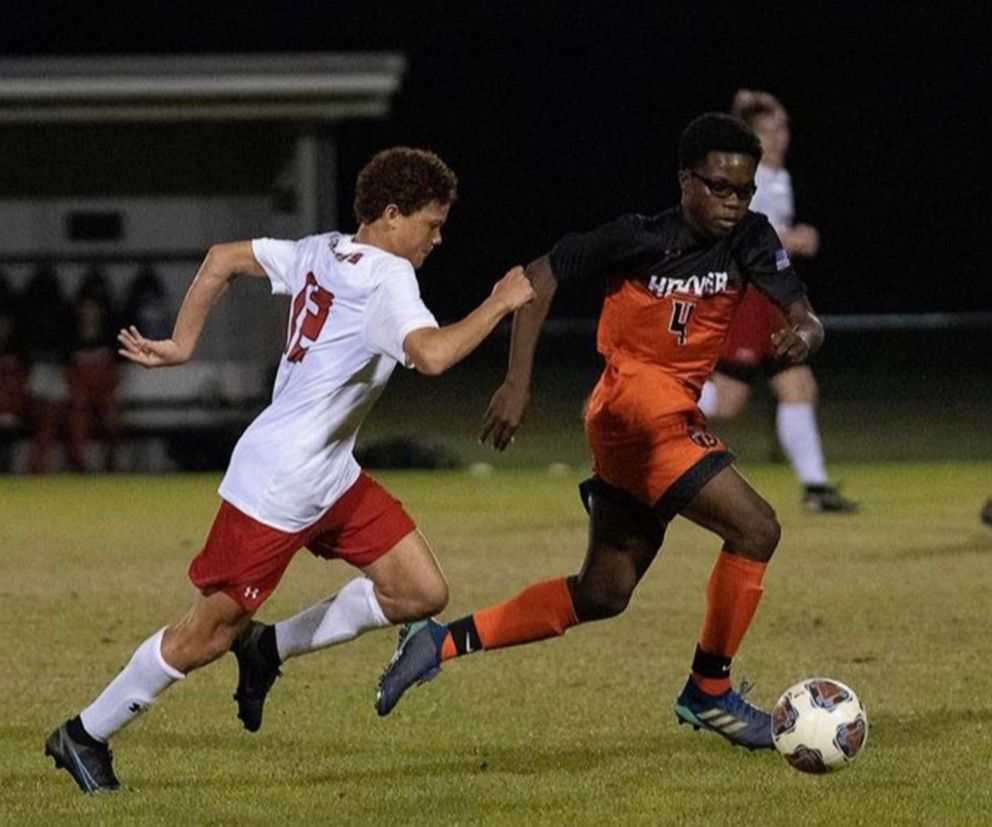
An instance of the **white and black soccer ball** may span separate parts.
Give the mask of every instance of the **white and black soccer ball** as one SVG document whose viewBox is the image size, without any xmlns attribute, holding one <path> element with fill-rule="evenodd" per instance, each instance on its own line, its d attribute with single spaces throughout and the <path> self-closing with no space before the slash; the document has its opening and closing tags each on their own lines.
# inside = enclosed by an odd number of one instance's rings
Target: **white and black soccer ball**
<svg viewBox="0 0 992 827">
<path fill-rule="evenodd" d="M 775 746 L 791 766 L 804 773 L 823 774 L 844 768 L 860 754 L 867 740 L 868 732 L 868 718 L 862 703 L 851 688 L 834 679 L 817 677 L 804 680 L 786 690 L 776 704 L 772 712 L 772 733 Z"/>
</svg>

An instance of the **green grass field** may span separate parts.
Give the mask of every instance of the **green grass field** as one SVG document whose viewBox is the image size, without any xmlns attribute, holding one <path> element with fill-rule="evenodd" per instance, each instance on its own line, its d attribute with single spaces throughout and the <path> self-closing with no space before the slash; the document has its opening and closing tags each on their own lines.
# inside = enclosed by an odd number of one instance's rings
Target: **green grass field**
<svg viewBox="0 0 992 827">
<path fill-rule="evenodd" d="M 129 792 L 121 796 L 87 798 L 42 755 L 42 741 L 51 728 L 86 704 L 128 659 L 138 641 L 182 611 L 193 596 L 184 569 L 202 541 L 216 508 L 214 476 L 0 479 L 0 603 L 3 618 L 0 822 L 12 824 L 90 823 L 610 824 L 989 824 L 992 820 L 992 613 L 989 609 L 992 535 L 976 518 L 992 479 L 992 463 L 845 465 L 835 470 L 864 508 L 851 518 L 802 514 L 787 467 L 756 465 L 744 470 L 779 511 L 785 531 L 755 623 L 736 662 L 736 675 L 758 683 L 752 696 L 766 705 L 796 679 L 822 673 L 852 684 L 867 705 L 871 727 L 867 748 L 854 767 L 831 777 L 803 777 L 774 754 L 751 755 L 675 723 L 670 706 L 684 679 L 702 615 L 705 583 L 718 543 L 697 528 L 679 521 L 625 615 L 531 647 L 475 656 L 449 665 L 435 682 L 412 692 L 388 720 L 377 719 L 372 706 L 375 680 L 395 644 L 390 630 L 289 663 L 272 694 L 261 733 L 246 734 L 234 716 L 235 661 L 229 657 L 172 688 L 148 714 L 114 740 L 116 769 Z M 584 549 L 585 519 L 574 490 L 578 474 L 555 479 L 540 471 L 502 470 L 481 480 L 461 472 L 380 475 L 410 509 L 434 544 L 451 581 L 450 618 L 505 597 L 537 579 L 576 571 Z M 324 597 L 353 575 L 343 564 L 320 563 L 301 553 L 260 617 L 274 620 Z"/>
</svg>

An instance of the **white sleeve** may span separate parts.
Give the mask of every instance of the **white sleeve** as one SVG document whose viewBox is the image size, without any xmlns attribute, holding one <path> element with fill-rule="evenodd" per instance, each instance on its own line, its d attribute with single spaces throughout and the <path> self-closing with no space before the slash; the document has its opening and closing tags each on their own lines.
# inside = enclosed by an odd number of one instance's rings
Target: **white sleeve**
<svg viewBox="0 0 992 827">
<path fill-rule="evenodd" d="M 292 293 L 292 271 L 297 255 L 299 242 L 295 241 L 266 238 L 257 238 L 252 241 L 252 251 L 255 258 L 265 271 L 270 281 L 273 294 L 288 295 Z"/>
<path fill-rule="evenodd" d="M 414 367 L 403 349 L 403 342 L 407 335 L 414 330 L 424 328 L 438 328 L 438 323 L 421 299 L 418 284 L 412 266 L 396 264 L 385 272 L 369 299 L 364 325 L 364 336 L 366 343 L 371 350 L 388 356 L 408 368 Z"/>
</svg>

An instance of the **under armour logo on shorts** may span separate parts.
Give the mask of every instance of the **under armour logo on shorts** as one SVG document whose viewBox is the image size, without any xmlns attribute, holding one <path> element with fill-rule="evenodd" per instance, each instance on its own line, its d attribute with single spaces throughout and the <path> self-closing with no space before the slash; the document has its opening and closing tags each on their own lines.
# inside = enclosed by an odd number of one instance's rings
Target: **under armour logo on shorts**
<svg viewBox="0 0 992 827">
<path fill-rule="evenodd" d="M 246 599 L 254 600 L 258 598 L 260 590 L 255 587 L 247 586 L 244 591 L 244 595 Z"/>
</svg>

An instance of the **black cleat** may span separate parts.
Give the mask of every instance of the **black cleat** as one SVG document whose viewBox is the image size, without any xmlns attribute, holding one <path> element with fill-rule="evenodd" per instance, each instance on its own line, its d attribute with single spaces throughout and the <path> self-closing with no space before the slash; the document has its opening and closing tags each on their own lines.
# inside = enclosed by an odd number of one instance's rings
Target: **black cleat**
<svg viewBox="0 0 992 827">
<path fill-rule="evenodd" d="M 981 522 L 988 526 L 992 527 L 992 498 L 991 496 L 980 512 L 980 516 Z"/>
<path fill-rule="evenodd" d="M 258 645 L 259 637 L 268 626 L 263 623 L 252 620 L 230 648 L 237 658 L 239 674 L 237 689 L 233 697 L 238 705 L 238 716 L 247 731 L 256 732 L 260 729 L 265 700 L 275 681 L 281 674 L 278 665 L 272 665 L 261 653 Z"/>
<path fill-rule="evenodd" d="M 822 513 L 852 513 L 858 511 L 858 504 L 844 497 L 833 485 L 809 485 L 804 488 L 803 505 L 807 511 Z"/>
<path fill-rule="evenodd" d="M 430 619 L 407 624 L 400 630 L 397 647 L 392 658 L 380 678 L 375 705 L 379 716 L 387 716 L 398 702 L 406 690 L 415 684 L 426 683 L 438 675 L 441 667 L 441 648 L 448 630 L 446 625 Z"/>
<path fill-rule="evenodd" d="M 57 769 L 65 769 L 84 793 L 89 794 L 104 792 L 112 793 L 120 790 L 120 784 L 114 773 L 112 765 L 112 753 L 106 744 L 89 745 L 76 741 L 69 735 L 67 728 L 68 720 L 50 734 L 45 742 L 44 753 L 53 758 Z"/>
</svg>

